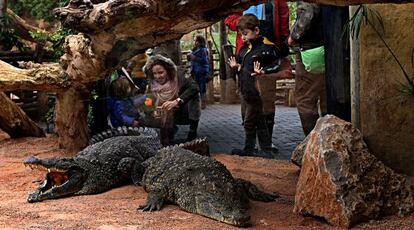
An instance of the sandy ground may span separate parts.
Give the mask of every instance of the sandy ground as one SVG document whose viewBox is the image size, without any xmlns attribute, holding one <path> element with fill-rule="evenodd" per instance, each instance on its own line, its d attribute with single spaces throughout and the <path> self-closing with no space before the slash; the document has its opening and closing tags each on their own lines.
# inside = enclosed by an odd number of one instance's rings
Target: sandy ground
<svg viewBox="0 0 414 230">
<path fill-rule="evenodd" d="M 43 158 L 54 156 L 66 156 L 75 154 L 58 149 L 57 141 L 55 137 L 50 136 L 46 138 L 25 138 L 12 140 L 6 139 L 0 142 L 0 229 L 142 229 L 236 229 L 235 227 L 200 216 L 182 211 L 177 206 L 167 205 L 161 211 L 152 213 L 144 213 L 136 210 L 137 206 L 145 201 L 147 194 L 141 187 L 131 185 L 113 189 L 102 194 L 85 196 L 79 196 L 30 204 L 26 202 L 27 195 L 38 186 L 44 175 L 23 166 L 22 162 L 27 156 L 34 155 Z M 299 169 L 295 166 L 286 161 L 280 161 L 246 157 L 231 156 L 223 154 L 214 154 L 213 157 L 225 164 L 235 177 L 240 177 L 254 182 L 265 190 L 280 193 L 281 197 L 274 202 L 266 203 L 251 201 L 251 205 L 252 229 L 335 229 L 322 221 L 309 217 L 303 217 L 292 212 L 294 203 L 295 186 L 299 175 Z M 403 218 L 395 216 L 355 226 L 359 229 L 414 229 L 414 215 Z"/>
</svg>

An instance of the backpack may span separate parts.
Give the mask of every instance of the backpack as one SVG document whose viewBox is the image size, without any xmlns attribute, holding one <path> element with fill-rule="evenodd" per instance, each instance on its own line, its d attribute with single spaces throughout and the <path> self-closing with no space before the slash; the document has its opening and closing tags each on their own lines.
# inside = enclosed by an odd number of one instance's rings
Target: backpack
<svg viewBox="0 0 414 230">
<path fill-rule="evenodd" d="M 287 44 L 287 40 L 280 38 L 281 39 L 280 44 L 277 44 L 273 28 L 273 22 L 264 20 L 259 20 L 260 23 L 259 28 L 261 32 L 261 35 L 266 38 L 277 46 L 279 50 L 281 56 L 284 57 L 288 55 L 289 53 L 289 48 Z"/>
<path fill-rule="evenodd" d="M 269 21 L 263 20 L 259 20 L 260 24 L 259 23 L 259 28 L 262 36 L 267 38 L 268 40 L 277 45 L 273 29 L 273 23 Z"/>
</svg>

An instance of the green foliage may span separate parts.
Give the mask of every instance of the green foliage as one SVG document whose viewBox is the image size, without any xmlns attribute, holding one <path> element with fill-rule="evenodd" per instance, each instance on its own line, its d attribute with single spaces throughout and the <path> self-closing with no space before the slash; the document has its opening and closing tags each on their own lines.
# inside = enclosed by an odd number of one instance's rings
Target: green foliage
<svg viewBox="0 0 414 230">
<path fill-rule="evenodd" d="M 295 21 L 296 17 L 297 3 L 295 2 L 288 2 L 287 5 L 288 3 L 289 13 L 289 27 L 291 28 L 293 25 Z"/>
<path fill-rule="evenodd" d="M 90 101 L 88 107 L 87 122 L 89 129 L 91 129 L 94 121 L 93 106 L 94 103 L 92 102 L 98 100 L 98 96 L 99 97 L 96 91 L 94 90 L 92 90 L 90 94 Z"/>
<path fill-rule="evenodd" d="M 56 96 L 51 94 L 48 94 L 48 104 L 47 102 L 48 109 L 46 113 L 41 119 L 41 121 L 45 122 L 47 127 L 47 132 L 50 132 L 49 127 L 50 129 L 50 124 L 52 124 L 54 123 L 55 115 L 55 106 Z"/>
<path fill-rule="evenodd" d="M 34 17 L 38 19 L 44 19 L 49 22 L 54 20 L 55 16 L 53 12 L 53 8 L 61 7 L 65 5 L 70 1 L 68 0 L 22 0 L 18 1 L 10 1 L 9 6 L 14 12 L 20 15 L 21 14 L 25 12 L 27 12 Z"/>
<path fill-rule="evenodd" d="M 55 109 L 55 104 L 54 104 L 49 107 L 47 112 L 43 118 L 43 120 L 50 124 L 53 123 L 54 123 L 55 111 L 54 113 Z"/>
<path fill-rule="evenodd" d="M 30 32 L 30 34 L 33 38 L 34 39 L 39 42 L 45 44 L 45 49 L 48 50 L 52 51 L 54 54 L 54 58 L 57 59 L 61 57 L 64 53 L 63 46 L 65 39 L 65 37 L 73 33 L 70 29 L 66 29 L 61 27 L 56 31 L 52 33 L 44 33 L 40 31 L 34 32 Z"/>
<path fill-rule="evenodd" d="M 11 26 L 9 22 L 9 18 L 6 16 L 0 18 L 0 47 L 1 45 L 4 50 L 9 50 L 14 46 L 16 45 L 19 50 L 23 50 L 26 48 L 23 43 L 19 41 L 18 37 L 14 35 L 14 30 Z"/>
</svg>

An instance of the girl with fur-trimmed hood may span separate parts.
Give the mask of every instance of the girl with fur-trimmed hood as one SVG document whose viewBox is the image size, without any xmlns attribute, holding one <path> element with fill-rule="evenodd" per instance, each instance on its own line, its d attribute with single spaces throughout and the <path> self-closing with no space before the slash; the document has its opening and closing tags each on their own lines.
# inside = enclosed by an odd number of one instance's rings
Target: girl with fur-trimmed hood
<svg viewBox="0 0 414 230">
<path fill-rule="evenodd" d="M 144 71 L 149 81 L 149 86 L 148 93 L 152 93 L 155 98 L 155 105 L 156 109 L 148 116 L 146 116 L 146 123 L 150 126 L 160 126 L 161 143 L 165 146 L 173 144 L 174 134 L 174 124 L 190 124 L 190 130 L 188 134 L 187 140 L 191 140 L 196 138 L 199 119 L 201 114 L 199 90 L 197 83 L 190 78 L 186 78 L 177 74 L 177 68 L 173 61 L 170 59 L 160 55 L 151 56 L 144 67 Z"/>
</svg>

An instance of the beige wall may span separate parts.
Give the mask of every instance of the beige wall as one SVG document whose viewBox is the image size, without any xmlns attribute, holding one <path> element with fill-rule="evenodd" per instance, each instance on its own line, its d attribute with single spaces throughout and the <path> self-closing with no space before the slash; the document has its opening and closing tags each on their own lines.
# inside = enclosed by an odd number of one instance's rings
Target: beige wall
<svg viewBox="0 0 414 230">
<path fill-rule="evenodd" d="M 373 30 L 366 25 L 361 31 L 360 42 L 360 90 L 361 128 L 368 146 L 373 154 L 374 154 L 387 165 L 399 172 L 414 175 L 414 96 L 402 98 L 397 90 L 398 86 L 398 82 L 406 82 L 402 72 L 388 51 Z M 413 78 L 414 72 L 411 62 L 411 53 L 414 46 L 414 4 L 406 4 L 396 5 L 392 4 L 382 5 L 369 5 L 378 11 L 383 18 L 385 29 L 385 39 L 402 63 L 406 70 Z"/>
</svg>

